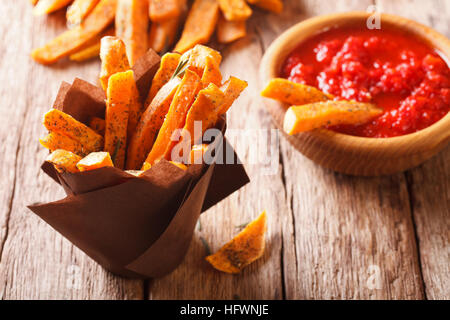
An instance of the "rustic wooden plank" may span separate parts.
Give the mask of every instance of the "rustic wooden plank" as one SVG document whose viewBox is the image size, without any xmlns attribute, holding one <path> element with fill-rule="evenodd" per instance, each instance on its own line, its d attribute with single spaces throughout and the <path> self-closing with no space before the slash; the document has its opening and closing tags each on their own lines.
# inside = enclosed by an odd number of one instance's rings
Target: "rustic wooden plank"
<svg viewBox="0 0 450 320">
<path fill-rule="evenodd" d="M 406 182 L 402 174 L 390 177 L 369 179 L 350 177 L 333 173 L 319 167 L 304 157 L 283 140 L 281 146 L 287 192 L 291 208 L 294 213 L 295 255 L 297 274 L 285 273 L 286 295 L 287 299 L 335 299 L 339 298 L 366 299 L 396 298 L 415 299 L 423 298 L 422 280 L 421 280 Z M 286 9 L 287 13 L 280 20 L 283 26 L 279 29 L 277 21 L 270 20 L 271 31 L 266 29 L 262 32 L 264 45 L 268 44 L 285 26 L 297 21 L 299 12 L 305 17 L 334 12 L 356 10 L 366 10 L 373 1 L 304 1 L 294 3 Z M 292 262 L 286 259 L 285 265 Z"/>
<path fill-rule="evenodd" d="M 421 268 L 425 285 L 425 291 L 427 299 L 450 299 L 450 256 L 449 252 L 450 240 L 450 221 L 448 215 L 450 211 L 450 147 L 447 147 L 443 152 L 421 166 L 406 173 L 409 186 L 412 208 L 420 253 Z M 450 27 L 448 22 L 450 14 L 450 3 L 444 0 L 422 1 L 418 0 L 410 1 L 398 1 L 394 2 L 385 0 L 379 0 L 378 4 L 382 6 L 383 11 L 394 13 L 413 19 L 434 28 L 450 38 Z"/>
<path fill-rule="evenodd" d="M 1 1 L 0 12 L 9 17 L 2 17 L 0 25 L 0 38 L 2 42 L 0 60 L 1 68 L 0 79 L 4 85 L 0 88 L 2 103 L 0 107 L 2 112 L 0 134 L 2 145 L 1 155 L 3 179 L 2 191 L 7 191 L 1 197 L 0 218 L 2 222 L 1 242 L 2 246 L 0 265 L 0 298 L 7 299 L 143 299 L 143 281 L 125 280 L 111 275 L 76 248 L 27 209 L 26 205 L 36 202 L 45 202 L 63 198 L 63 190 L 40 171 L 40 166 L 47 153 L 38 143 L 37 138 L 45 134 L 45 130 L 41 123 L 43 113 L 50 108 L 61 81 L 72 81 L 76 75 L 91 81 L 95 81 L 99 68 L 99 62 L 94 62 L 78 65 L 67 62 L 62 62 L 51 68 L 38 65 L 29 59 L 29 53 L 34 46 L 40 45 L 63 30 L 65 26 L 64 12 L 60 12 L 47 18 L 32 18 L 29 2 L 17 2 Z"/>
<path fill-rule="evenodd" d="M 13 52 L 24 52 L 28 46 L 25 38 L 15 39 L 15 35 L 7 30 L 9 28 L 19 28 L 21 21 L 16 20 L 7 25 L 3 23 L 0 26 L 0 40 L 2 44 L 14 42 L 15 47 L 3 45 L 0 48 L 0 80 L 3 85 L 0 86 L 0 95 L 2 98 L 0 124 L 0 138 L 2 142 L 0 145 L 0 173 L 2 178 L 1 182 L 0 205 L 0 263 L 2 260 L 4 244 L 8 235 L 8 225 L 11 214 L 12 201 L 15 193 L 16 170 L 15 170 L 17 159 L 19 140 L 21 134 L 22 124 L 22 119 L 24 115 L 24 108 L 17 108 L 16 105 L 26 105 L 25 92 L 26 88 L 20 81 L 20 79 L 25 79 L 27 70 L 23 68 L 15 70 L 11 65 L 7 58 L 11 56 Z M 6 9 L 7 3 L 0 3 L 0 17 L 2 21 L 6 21 L 6 14 L 9 13 Z M 16 87 L 16 96 L 9 95 L 11 88 L 7 84 L 11 84 L 12 87 Z"/>
<path fill-rule="evenodd" d="M 407 173 L 410 194 L 419 248 L 422 273 L 425 284 L 425 290 L 427 299 L 450 299 L 450 255 L 449 251 L 450 241 L 450 224 L 448 215 L 450 211 L 450 167 L 449 163 L 450 155 L 450 149 L 448 146 L 441 154 L 419 167 Z"/>
</svg>

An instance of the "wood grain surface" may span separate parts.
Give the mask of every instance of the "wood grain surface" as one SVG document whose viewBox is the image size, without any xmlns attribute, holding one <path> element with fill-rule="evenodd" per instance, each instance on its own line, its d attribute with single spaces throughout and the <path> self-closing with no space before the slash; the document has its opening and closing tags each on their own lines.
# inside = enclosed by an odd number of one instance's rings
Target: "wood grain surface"
<svg viewBox="0 0 450 320">
<path fill-rule="evenodd" d="M 26 208 L 28 204 L 55 200 L 64 197 L 62 189 L 41 172 L 39 167 L 47 152 L 38 144 L 37 139 L 45 134 L 41 116 L 50 107 L 61 81 L 72 81 L 75 76 L 95 83 L 99 72 L 99 61 L 79 64 L 63 61 L 52 67 L 39 66 L 28 57 L 31 50 L 59 33 L 65 28 L 64 11 L 47 17 L 32 17 L 29 1 L 0 1 L 0 140 L 0 172 L 2 176 L 0 199 L 0 299 L 347 299 L 450 299 L 449 223 L 450 203 L 450 147 L 420 167 L 402 174 L 380 178 L 356 178 L 334 173 L 316 165 L 299 153 L 282 136 L 273 146 L 270 159 L 274 161 L 276 170 L 271 172 L 260 165 L 252 164 L 252 149 L 247 149 L 256 128 L 275 129 L 259 95 L 258 72 L 260 58 L 273 39 L 292 24 L 313 16 L 327 13 L 366 9 L 376 3 L 384 11 L 415 19 L 449 36 L 450 3 L 445 0 L 376 0 L 337 0 L 333 1 L 309 0 L 286 0 L 286 9 L 278 16 L 257 10 L 249 21 L 249 36 L 228 46 L 217 46 L 224 54 L 223 76 L 235 75 L 249 81 L 249 87 L 229 113 L 229 129 L 247 129 L 247 134 L 237 136 L 233 142 L 251 177 L 251 183 L 202 215 L 187 256 L 178 269 L 164 278 L 146 281 L 121 279 L 104 270 Z M 240 231 L 239 226 L 258 216 L 265 208 L 268 213 L 267 249 L 263 257 L 235 277 L 214 271 L 204 260 L 208 250 L 215 250 Z"/>
</svg>

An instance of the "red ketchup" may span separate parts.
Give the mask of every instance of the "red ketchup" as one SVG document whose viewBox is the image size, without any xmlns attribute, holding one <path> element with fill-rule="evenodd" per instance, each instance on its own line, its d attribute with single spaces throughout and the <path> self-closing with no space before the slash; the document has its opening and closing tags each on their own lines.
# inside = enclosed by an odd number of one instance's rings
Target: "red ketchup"
<svg viewBox="0 0 450 320">
<path fill-rule="evenodd" d="M 399 136 L 415 132 L 428 127 L 444 117 L 450 110 L 450 68 L 436 50 L 407 33 L 392 29 L 371 30 L 352 27 L 340 27 L 323 32 L 304 42 L 291 53 L 282 66 L 281 76 L 295 82 L 316 87 L 327 93 L 335 96 L 337 100 L 353 100 L 373 103 L 384 110 L 382 114 L 368 123 L 360 125 L 345 125 L 330 127 L 331 130 L 356 136 L 382 138 Z"/>
</svg>

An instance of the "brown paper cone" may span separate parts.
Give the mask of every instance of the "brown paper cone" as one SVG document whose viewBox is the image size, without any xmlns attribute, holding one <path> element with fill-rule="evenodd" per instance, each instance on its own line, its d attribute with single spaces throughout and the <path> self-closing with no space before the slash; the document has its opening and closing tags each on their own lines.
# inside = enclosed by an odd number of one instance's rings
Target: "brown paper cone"
<svg viewBox="0 0 450 320">
<path fill-rule="evenodd" d="M 159 277 L 172 271 L 183 259 L 187 251 L 200 213 L 209 208 L 250 181 L 242 165 L 224 165 L 214 164 L 192 165 L 185 172 L 164 159 L 138 177 L 119 169 L 110 167 L 78 173 L 59 173 L 48 163 L 42 164 L 42 170 L 63 186 L 67 194 L 66 198 L 55 202 L 30 206 L 29 208 L 75 245 L 100 264 L 114 273 L 128 277 Z M 67 113 L 86 124 L 92 116 L 104 117 L 105 107 L 103 90 L 77 78 L 72 85 L 63 83 L 53 106 Z M 136 80 L 147 94 L 153 77 L 159 64 L 159 59 L 155 59 L 155 55 L 152 51 L 140 60 L 135 68 Z M 216 158 L 229 152 L 238 157 L 224 139 L 216 142 Z M 226 129 L 225 119 L 216 125 L 224 133 Z"/>
</svg>

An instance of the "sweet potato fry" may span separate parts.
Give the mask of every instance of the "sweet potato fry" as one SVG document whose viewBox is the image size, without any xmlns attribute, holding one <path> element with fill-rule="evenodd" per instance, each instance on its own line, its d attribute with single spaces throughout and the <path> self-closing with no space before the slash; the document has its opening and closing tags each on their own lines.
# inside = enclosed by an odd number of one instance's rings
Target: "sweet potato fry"
<svg viewBox="0 0 450 320">
<path fill-rule="evenodd" d="M 148 49 L 148 26 L 149 22 L 148 11 L 148 1 L 138 0 L 118 0 L 115 22 L 116 30 L 116 35 L 124 41 L 126 45 L 126 49 L 129 61 L 132 66 L 134 65 L 136 61 L 146 53 Z"/>
<path fill-rule="evenodd" d="M 326 94 L 318 89 L 314 87 L 296 83 L 286 79 L 278 78 L 273 78 L 266 87 L 260 94 L 264 97 L 269 98 L 281 101 L 290 105 L 300 105 L 318 102 L 323 102 L 334 98 L 331 96 Z"/>
<path fill-rule="evenodd" d="M 360 103 L 352 101 L 329 101 L 325 102 L 319 102 L 311 104 L 290 107 L 285 114 L 284 123 L 284 128 L 285 132 L 291 135 L 301 132 L 309 131 L 320 127 L 344 124 L 353 124 L 355 125 L 364 123 L 381 114 L 382 110 L 371 104 L 365 103 Z"/>
<path fill-rule="evenodd" d="M 103 146 L 103 137 L 90 128 L 75 119 L 69 115 L 61 111 L 56 109 L 52 109 L 44 115 L 44 125 L 49 131 L 56 132 L 69 137 L 79 142 L 83 146 L 84 150 L 89 152 L 100 151 Z"/>
<path fill-rule="evenodd" d="M 220 109 L 219 114 L 223 114 L 226 113 L 233 103 L 240 95 L 243 91 L 248 85 L 246 81 L 241 80 L 235 77 L 231 76 L 227 82 L 222 85 L 221 89 L 224 93 L 225 97 L 225 99 L 223 103 L 220 107 Z"/>
<path fill-rule="evenodd" d="M 149 15 L 152 22 L 160 22 L 169 20 L 180 16 L 182 12 L 182 8 L 180 0 L 151 0 L 149 8 Z"/>
<path fill-rule="evenodd" d="M 190 160 L 189 164 L 202 164 L 204 155 L 207 152 L 208 146 L 207 144 L 199 144 L 193 146 L 190 153 Z"/>
<path fill-rule="evenodd" d="M 89 126 L 89 127 L 99 134 L 103 136 L 104 136 L 105 132 L 105 127 L 106 125 L 105 120 L 97 117 L 93 117 L 90 119 Z"/>
<path fill-rule="evenodd" d="M 182 139 L 182 143 L 189 143 L 189 150 L 191 150 L 192 144 L 201 143 L 203 133 L 217 122 L 220 115 L 220 107 L 223 103 L 225 99 L 224 93 L 214 84 L 211 83 L 207 88 L 200 90 L 186 117 L 185 124 L 183 128 Z M 197 132 L 194 131 L 195 122 L 201 122 L 201 131 Z M 186 140 L 188 136 L 191 140 Z M 193 135 L 197 133 L 197 137 Z"/>
<path fill-rule="evenodd" d="M 127 140 L 130 140 L 135 131 L 141 116 L 143 112 L 143 108 L 134 76 L 134 72 L 130 70 L 124 74 L 125 79 L 123 80 L 128 82 L 131 87 L 131 92 L 129 108 L 128 124 L 127 131 Z"/>
<path fill-rule="evenodd" d="M 217 29 L 217 40 L 221 43 L 225 43 L 225 44 L 233 42 L 237 40 L 246 36 L 246 21 L 228 21 L 221 15 L 218 22 Z"/>
<path fill-rule="evenodd" d="M 129 115 L 129 108 L 132 92 L 132 83 L 130 80 L 130 76 L 133 80 L 133 73 L 130 69 L 129 71 L 116 73 L 109 78 L 107 93 L 106 111 L 105 115 L 106 119 L 105 136 L 105 144 L 104 151 L 108 152 L 111 154 L 114 165 L 118 168 L 122 169 L 124 168 L 125 156 L 127 144 L 127 127 Z"/>
<path fill-rule="evenodd" d="M 50 132 L 47 136 L 39 140 L 42 146 L 48 149 L 52 152 L 59 149 L 63 149 L 71 152 L 76 154 L 80 156 L 85 156 L 88 152 L 84 148 L 82 144 L 75 140 L 69 137 L 64 135 L 57 132 Z"/>
<path fill-rule="evenodd" d="M 251 8 L 247 4 L 245 0 L 218 0 L 220 8 L 226 20 L 231 21 L 245 21 L 251 16 L 252 12 Z"/>
<path fill-rule="evenodd" d="M 148 170 L 153 166 L 147 162 L 143 162 L 145 163 L 142 165 L 141 171 L 145 172 L 146 171 Z"/>
<path fill-rule="evenodd" d="M 149 35 L 149 47 L 157 52 L 162 53 L 166 52 L 172 46 L 175 41 L 175 38 L 178 32 L 178 28 L 180 24 L 180 17 L 176 17 L 169 20 L 160 22 L 156 22 L 152 23 Z"/>
<path fill-rule="evenodd" d="M 186 115 L 201 85 L 201 81 L 197 74 L 189 70 L 186 70 L 183 80 L 178 88 L 172 101 L 168 112 L 154 144 L 145 162 L 152 166 L 156 161 L 169 156 L 173 146 L 172 135 L 177 129 L 181 129 L 184 124 Z"/>
<path fill-rule="evenodd" d="M 88 155 L 79 161 L 76 165 L 76 166 L 80 172 L 84 171 L 88 171 L 104 167 L 112 167 L 114 166 L 109 153 L 107 152 L 93 152 Z"/>
<path fill-rule="evenodd" d="M 30 2 L 32 5 L 36 5 L 39 0 L 30 0 Z"/>
<path fill-rule="evenodd" d="M 240 233 L 213 255 L 206 257 L 206 260 L 216 269 L 223 272 L 234 274 L 238 273 L 246 266 L 258 259 L 263 255 L 265 247 L 265 234 L 267 227 L 266 211 L 264 211 L 258 218 L 246 226 Z"/>
<path fill-rule="evenodd" d="M 170 19 L 164 20 L 153 21 L 150 31 L 149 36 L 149 47 L 154 49 L 157 53 L 164 53 L 168 51 L 172 47 L 175 42 L 179 29 L 181 23 L 187 11 L 187 5 L 186 0 L 175 0 L 179 5 L 177 8 L 178 14 Z M 149 2 L 152 4 L 153 2 Z"/>
<path fill-rule="evenodd" d="M 162 56 L 160 66 L 153 79 L 149 94 L 145 103 L 145 108 L 147 108 L 161 88 L 170 80 L 179 63 L 180 57 L 179 53 L 167 53 Z"/>
<path fill-rule="evenodd" d="M 222 82 L 222 74 L 221 74 L 219 65 L 210 57 L 208 56 L 204 59 L 206 59 L 206 63 L 204 71 L 201 79 L 202 83 L 202 88 L 206 87 L 211 83 L 215 84 L 216 86 L 220 86 Z"/>
<path fill-rule="evenodd" d="M 117 37 L 108 36 L 101 39 L 101 44 L 100 57 L 102 62 L 100 76 L 100 82 L 105 92 L 107 91 L 108 81 L 111 75 L 119 72 L 123 72 L 128 70 L 131 68 L 127 57 L 125 45 L 123 41 Z"/>
<path fill-rule="evenodd" d="M 58 10 L 66 6 L 72 2 L 74 0 L 40 0 L 36 5 L 34 9 L 33 10 L 33 14 L 36 15 L 44 15 Z"/>
<path fill-rule="evenodd" d="M 149 106 L 142 115 L 135 132 L 130 140 L 127 152 L 127 163 L 126 168 L 131 170 L 132 169 L 141 168 L 146 157 L 152 148 L 156 136 L 163 123 L 176 91 L 181 81 L 178 77 L 166 83 L 158 92 Z"/>
<path fill-rule="evenodd" d="M 67 172 L 74 173 L 79 172 L 76 164 L 83 158 L 69 151 L 59 149 L 52 152 L 46 159 L 46 161 L 52 163 L 58 172 Z"/>
<path fill-rule="evenodd" d="M 65 32 L 42 47 L 34 50 L 30 56 L 38 62 L 44 64 L 50 64 L 77 51 L 86 43 L 92 39 L 113 22 L 116 9 L 117 0 L 101 0 L 91 13 L 86 18 L 83 23 Z"/>
<path fill-rule="evenodd" d="M 214 31 L 219 15 L 219 6 L 217 0 L 195 0 L 188 15 L 181 38 L 176 45 L 174 51 L 181 53 L 185 52 L 197 44 L 207 43 Z"/>
<path fill-rule="evenodd" d="M 197 44 L 199 45 L 195 45 L 189 53 L 189 57 L 188 68 L 193 71 L 197 73 L 199 77 L 202 77 L 206 67 L 207 61 L 206 57 L 210 57 L 212 61 L 218 66 L 220 65 L 222 58 L 221 54 L 217 51 L 213 49 L 203 45 Z"/>
<path fill-rule="evenodd" d="M 82 62 L 91 59 L 98 57 L 99 57 L 101 44 L 99 42 L 95 44 L 70 55 L 69 58 L 70 60 L 78 62 Z"/>
<path fill-rule="evenodd" d="M 114 26 L 111 26 L 91 40 L 87 42 L 78 50 L 74 53 L 69 56 L 69 59 L 73 61 L 80 62 L 97 57 L 99 57 L 101 46 L 101 39 L 106 36 L 112 36 L 115 34 L 115 30 Z"/>
<path fill-rule="evenodd" d="M 70 26 L 71 25 L 77 25 L 81 23 L 84 19 L 95 7 L 98 4 L 99 0 L 74 0 L 72 4 L 69 7 L 66 14 L 66 18 Z"/>
<path fill-rule="evenodd" d="M 281 13 L 283 10 L 283 4 L 282 0 L 247 0 L 249 3 L 266 10 L 276 13 Z"/>
</svg>

